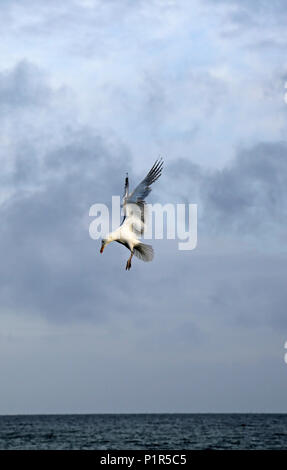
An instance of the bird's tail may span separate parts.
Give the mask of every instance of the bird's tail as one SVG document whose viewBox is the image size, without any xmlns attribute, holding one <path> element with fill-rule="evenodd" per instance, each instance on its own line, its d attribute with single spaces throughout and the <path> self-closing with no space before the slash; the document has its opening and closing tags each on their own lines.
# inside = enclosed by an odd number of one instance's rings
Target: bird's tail
<svg viewBox="0 0 287 470">
<path fill-rule="evenodd" d="M 134 252 L 135 256 L 136 256 L 143 261 L 147 262 L 152 261 L 152 260 L 154 256 L 154 252 L 152 247 L 153 246 L 142 243 L 138 243 L 134 248 Z"/>
</svg>

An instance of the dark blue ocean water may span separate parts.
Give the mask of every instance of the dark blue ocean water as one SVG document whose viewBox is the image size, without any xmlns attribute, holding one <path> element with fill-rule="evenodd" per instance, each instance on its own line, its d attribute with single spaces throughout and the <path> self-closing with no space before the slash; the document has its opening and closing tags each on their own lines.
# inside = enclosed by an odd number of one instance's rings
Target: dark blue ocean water
<svg viewBox="0 0 287 470">
<path fill-rule="evenodd" d="M 287 415 L 281 414 L 95 414 L 91 415 L 50 415 L 0 416 L 0 449 L 101 449 L 105 450 L 144 449 L 162 450 L 167 449 L 180 450 L 201 449 L 287 449 Z"/>
</svg>

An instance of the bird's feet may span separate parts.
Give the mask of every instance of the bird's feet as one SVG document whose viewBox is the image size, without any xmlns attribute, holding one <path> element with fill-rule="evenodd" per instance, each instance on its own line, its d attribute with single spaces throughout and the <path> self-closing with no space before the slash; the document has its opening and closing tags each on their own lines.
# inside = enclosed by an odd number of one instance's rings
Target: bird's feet
<svg viewBox="0 0 287 470">
<path fill-rule="evenodd" d="M 131 266 L 131 261 L 129 258 L 126 264 L 126 270 L 130 270 Z"/>
</svg>

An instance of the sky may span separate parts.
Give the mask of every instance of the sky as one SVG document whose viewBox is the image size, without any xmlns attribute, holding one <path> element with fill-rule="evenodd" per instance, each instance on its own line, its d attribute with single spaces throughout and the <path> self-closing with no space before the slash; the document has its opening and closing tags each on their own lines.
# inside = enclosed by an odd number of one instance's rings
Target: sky
<svg viewBox="0 0 287 470">
<path fill-rule="evenodd" d="M 1 13 L 0 24 L 0 158 L 1 162 L 0 209 L 1 216 L 0 235 L 0 414 L 62 413 L 229 412 L 287 412 L 287 365 L 284 360 L 287 337 L 286 290 L 287 256 L 287 193 L 287 112 L 286 5 L 286 1 L 248 0 L 69 0 L 65 2 L 37 0 L 0 0 Z M 193 251 L 178 251 L 178 240 L 154 240 L 155 258 L 151 264 L 134 259 L 131 271 L 126 273 L 127 249 L 111 243 L 100 256 L 100 242 L 89 237 L 89 208 L 96 203 L 111 204 L 111 195 L 122 195 L 125 174 L 128 170 L 132 187 L 142 179 L 160 154 L 164 160 L 164 170 L 147 201 L 151 203 L 192 203 L 198 206 L 198 245 Z"/>
</svg>

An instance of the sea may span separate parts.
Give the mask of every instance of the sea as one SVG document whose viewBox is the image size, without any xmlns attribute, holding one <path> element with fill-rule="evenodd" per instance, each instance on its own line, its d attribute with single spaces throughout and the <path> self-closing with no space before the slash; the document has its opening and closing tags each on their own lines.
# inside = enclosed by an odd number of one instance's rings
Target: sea
<svg viewBox="0 0 287 470">
<path fill-rule="evenodd" d="M 287 414 L 85 414 L 73 414 L 69 415 L 20 415 L 0 416 L 0 450 L 126 450 L 199 450 L 216 449 L 257 450 L 262 449 L 287 450 Z"/>
</svg>

